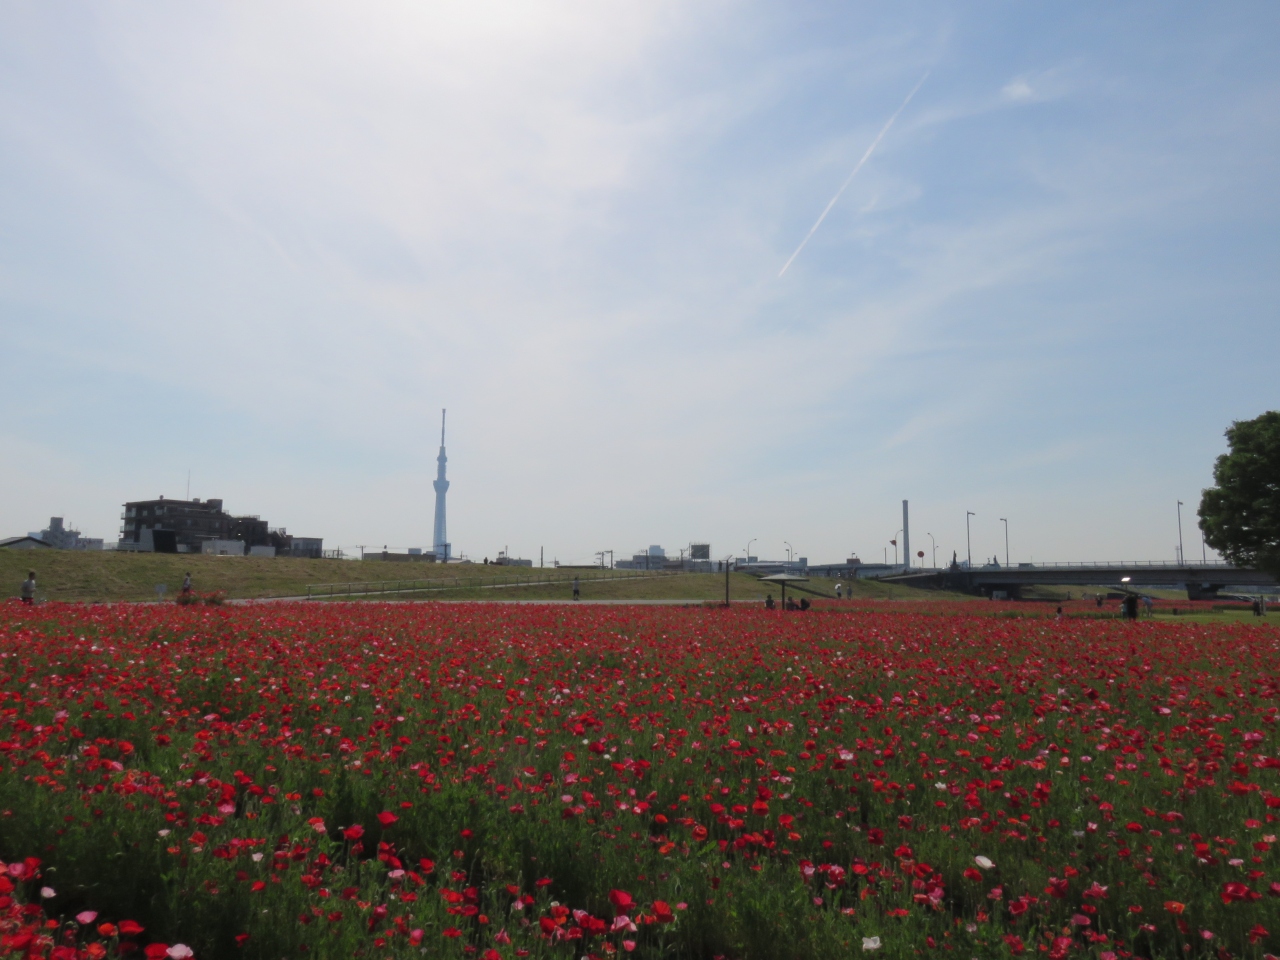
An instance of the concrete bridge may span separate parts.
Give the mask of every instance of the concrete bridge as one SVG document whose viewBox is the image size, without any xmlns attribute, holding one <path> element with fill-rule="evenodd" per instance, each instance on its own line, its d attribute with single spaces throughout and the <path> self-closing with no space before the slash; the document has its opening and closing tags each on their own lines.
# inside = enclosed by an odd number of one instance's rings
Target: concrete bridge
<svg viewBox="0 0 1280 960">
<path fill-rule="evenodd" d="M 1157 561 L 1118 561 L 1114 562 L 1048 563 L 1024 563 L 1002 567 L 995 564 L 971 568 L 956 565 L 944 570 L 912 571 L 880 578 L 884 581 L 925 588 L 944 589 L 989 595 L 997 591 L 1016 598 L 1024 587 L 1035 585 L 1074 585 L 1084 587 L 1109 587 L 1124 590 L 1146 587 L 1185 588 L 1189 599 L 1212 599 L 1222 591 L 1246 593 L 1273 592 L 1280 588 L 1275 578 L 1260 571 L 1237 567 L 1224 562 L 1192 564 Z"/>
</svg>

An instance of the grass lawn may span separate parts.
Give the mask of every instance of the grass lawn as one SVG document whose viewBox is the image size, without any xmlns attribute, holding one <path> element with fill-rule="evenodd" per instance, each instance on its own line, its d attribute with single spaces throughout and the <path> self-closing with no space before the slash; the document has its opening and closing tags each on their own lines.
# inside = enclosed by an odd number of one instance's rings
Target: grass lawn
<svg viewBox="0 0 1280 960">
<path fill-rule="evenodd" d="M 479 564 L 438 564 L 284 558 L 221 557 L 192 554 L 172 554 L 0 549 L 0 597 L 17 595 L 29 569 L 37 573 L 38 595 L 40 599 L 98 601 L 156 599 L 156 584 L 165 584 L 170 598 L 180 589 L 184 574 L 189 570 L 198 593 L 223 592 L 230 598 L 277 597 L 305 595 L 308 584 L 362 581 L 390 581 L 447 577 L 491 578 L 511 575 L 517 569 Z M 572 576 L 570 571 L 546 569 L 545 574 Z"/>
<path fill-rule="evenodd" d="M 692 603 L 722 603 L 725 597 L 725 578 L 723 574 L 679 574 L 646 579 L 596 581 L 590 571 L 581 571 L 581 600 L 586 601 L 598 600 L 625 601 L 683 600 Z M 395 597 L 373 596 L 368 599 L 396 599 L 483 600 L 572 600 L 571 584 L 566 582 L 549 585 L 473 587 L 416 593 L 399 594 Z M 925 600 L 952 599 L 976 600 L 976 598 L 871 581 L 854 581 L 852 597 L 863 599 Z M 729 586 L 730 601 L 762 603 L 769 594 L 778 602 L 781 595 L 776 584 L 767 584 L 748 574 L 732 573 Z M 816 578 L 806 583 L 788 586 L 788 596 L 834 599 L 835 580 Z M 846 580 L 844 596 L 849 597 Z M 562 571 L 545 571 L 557 575 Z"/>
<path fill-rule="evenodd" d="M 29 568 L 36 571 L 39 599 L 93 601 L 154 600 L 157 584 L 165 584 L 167 599 L 179 591 L 185 571 L 190 571 L 198 593 L 222 592 L 232 599 L 306 596 L 308 585 L 380 582 L 390 585 L 407 580 L 488 580 L 496 584 L 518 578 L 555 579 L 563 582 L 543 585 L 482 587 L 470 585 L 452 589 L 374 596 L 369 599 L 506 599 L 551 600 L 572 598 L 570 582 L 575 572 L 580 574 L 583 600 L 686 600 L 693 603 L 724 600 L 723 574 L 682 574 L 640 579 L 598 580 L 601 572 L 622 577 L 623 571 L 572 570 L 564 568 L 515 568 L 478 564 L 436 564 L 282 558 L 224 557 L 149 553 L 0 550 L 0 596 L 16 596 Z M 909 600 L 959 598 L 953 595 L 870 581 L 854 581 L 853 597 Z M 730 577 L 730 600 L 762 602 L 768 593 L 779 599 L 777 586 L 762 584 L 751 575 L 735 573 Z M 834 598 L 834 580 L 818 578 L 787 590 L 798 597 Z"/>
</svg>

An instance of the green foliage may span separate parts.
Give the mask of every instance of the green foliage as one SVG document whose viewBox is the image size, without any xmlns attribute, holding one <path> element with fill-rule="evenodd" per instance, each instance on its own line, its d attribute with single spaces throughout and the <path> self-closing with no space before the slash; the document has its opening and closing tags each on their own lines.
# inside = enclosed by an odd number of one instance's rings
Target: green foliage
<svg viewBox="0 0 1280 960">
<path fill-rule="evenodd" d="M 1252 420 L 1235 422 L 1225 433 L 1231 450 L 1217 459 L 1214 470 L 1215 487 L 1203 491 L 1199 512 L 1200 524 L 1206 542 L 1235 564 L 1262 570 L 1280 578 L 1280 412 L 1270 411 Z"/>
</svg>

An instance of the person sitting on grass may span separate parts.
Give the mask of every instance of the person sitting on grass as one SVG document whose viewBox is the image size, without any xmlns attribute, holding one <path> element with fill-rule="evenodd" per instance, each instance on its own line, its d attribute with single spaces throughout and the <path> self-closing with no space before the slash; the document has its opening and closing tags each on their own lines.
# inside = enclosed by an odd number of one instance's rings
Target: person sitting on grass
<svg viewBox="0 0 1280 960">
<path fill-rule="evenodd" d="M 775 603 L 773 598 L 771 594 L 768 594 L 766 598 L 765 603 L 766 609 L 771 610 L 775 609 Z"/>
<path fill-rule="evenodd" d="M 36 575 L 34 571 L 29 571 L 27 580 L 24 581 L 21 586 L 21 603 L 28 605 L 33 605 L 36 591 Z"/>
</svg>

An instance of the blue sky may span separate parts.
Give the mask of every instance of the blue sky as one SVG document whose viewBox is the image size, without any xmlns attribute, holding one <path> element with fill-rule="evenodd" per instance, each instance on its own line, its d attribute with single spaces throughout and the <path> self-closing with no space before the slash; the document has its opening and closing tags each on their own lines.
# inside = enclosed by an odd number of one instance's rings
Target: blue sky
<svg viewBox="0 0 1280 960">
<path fill-rule="evenodd" d="M 429 545 L 439 408 L 450 408 L 450 533 L 456 550 L 585 561 L 595 551 L 711 540 L 714 552 L 782 556 L 787 542 L 812 560 L 881 559 L 910 498 L 914 549 L 965 552 L 965 510 L 973 510 L 974 558 L 1002 552 L 1006 516 L 1013 559 L 1174 558 L 1180 498 L 1188 557 L 1200 552 L 1192 517 L 1229 423 L 1279 406 L 1280 7 L 1266 3 L 537 4 L 263 3 L 203 7 L 14 2 L 0 9 L 0 536 L 27 532 L 62 514 L 90 535 L 115 538 L 123 500 L 190 492 L 336 545 Z M 786 274 L 777 273 L 888 119 L 927 70 L 928 78 Z"/>
</svg>

